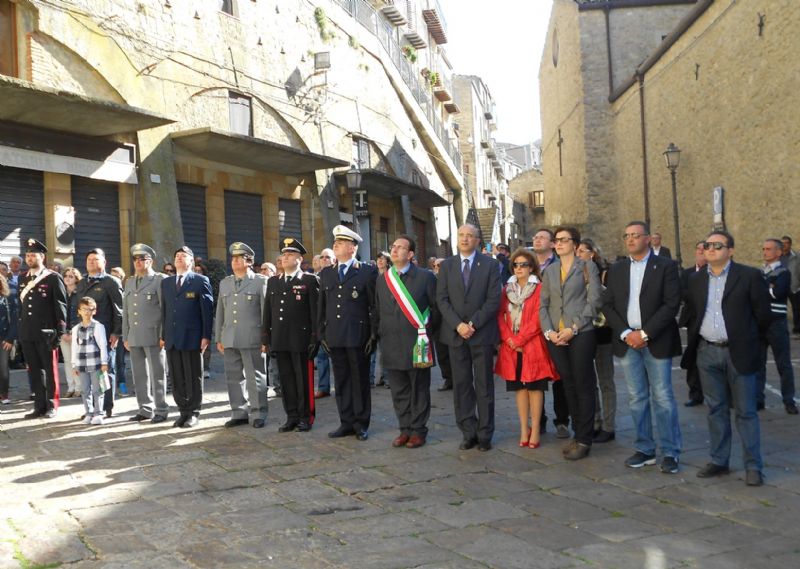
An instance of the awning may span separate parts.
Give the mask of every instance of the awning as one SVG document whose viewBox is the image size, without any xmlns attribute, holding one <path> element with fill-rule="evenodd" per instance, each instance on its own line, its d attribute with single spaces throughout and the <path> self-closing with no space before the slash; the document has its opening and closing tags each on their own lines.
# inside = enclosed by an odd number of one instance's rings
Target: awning
<svg viewBox="0 0 800 569">
<path fill-rule="evenodd" d="M 301 174 L 323 169 L 347 166 L 348 162 L 323 155 L 317 154 L 263 139 L 241 135 L 208 127 L 176 132 L 170 135 L 176 145 L 187 150 L 196 155 L 206 159 L 250 169 L 287 175 Z"/>
<path fill-rule="evenodd" d="M 368 196 L 373 195 L 384 198 L 393 199 L 404 195 L 409 197 L 413 204 L 428 208 L 446 206 L 450 205 L 443 197 L 432 190 L 378 170 L 367 169 L 361 171 L 362 176 L 361 189 L 366 190 Z M 346 185 L 346 172 L 341 171 L 334 174 L 337 183 Z"/>
<path fill-rule="evenodd" d="M 140 108 L 41 86 L 18 79 L 0 75 L 0 121 L 9 121 L 39 128 L 89 136 L 106 136 L 139 131 L 175 122 L 173 120 Z"/>
</svg>

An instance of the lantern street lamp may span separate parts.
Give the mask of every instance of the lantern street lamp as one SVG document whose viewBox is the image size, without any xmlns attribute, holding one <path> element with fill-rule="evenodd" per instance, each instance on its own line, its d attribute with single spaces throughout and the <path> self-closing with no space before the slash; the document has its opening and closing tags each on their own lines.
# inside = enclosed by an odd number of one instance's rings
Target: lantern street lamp
<svg viewBox="0 0 800 569">
<path fill-rule="evenodd" d="M 361 189 L 362 181 L 362 173 L 354 163 L 346 173 L 346 178 L 347 186 L 352 195 L 353 213 L 352 215 L 353 219 L 353 229 L 355 232 L 360 234 L 360 230 L 358 218 L 356 214 L 356 192 Z"/>
<path fill-rule="evenodd" d="M 452 224 L 451 220 L 452 216 L 452 206 L 454 202 L 455 192 L 449 188 L 444 191 L 444 197 L 448 204 L 448 237 L 447 241 L 448 245 L 448 256 L 453 255 L 452 242 Z"/>
<path fill-rule="evenodd" d="M 673 215 L 673 219 L 675 240 L 676 260 L 680 267 L 682 264 L 679 222 L 678 202 L 677 197 L 677 186 L 676 175 L 680 160 L 681 150 L 671 142 L 663 154 L 667 167 L 670 172 L 672 189 Z"/>
</svg>

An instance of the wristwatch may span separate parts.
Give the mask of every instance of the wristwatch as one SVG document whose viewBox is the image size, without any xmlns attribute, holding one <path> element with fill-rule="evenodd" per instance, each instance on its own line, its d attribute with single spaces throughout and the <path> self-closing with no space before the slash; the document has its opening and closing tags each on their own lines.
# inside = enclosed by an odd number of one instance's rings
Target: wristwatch
<svg viewBox="0 0 800 569">
<path fill-rule="evenodd" d="M 641 338 L 644 342 L 648 342 L 649 341 L 649 337 L 644 330 L 640 330 L 640 334 Z"/>
<path fill-rule="evenodd" d="M 577 336 L 579 334 L 579 330 L 577 326 L 578 325 L 573 324 L 572 328 L 573 336 Z"/>
</svg>

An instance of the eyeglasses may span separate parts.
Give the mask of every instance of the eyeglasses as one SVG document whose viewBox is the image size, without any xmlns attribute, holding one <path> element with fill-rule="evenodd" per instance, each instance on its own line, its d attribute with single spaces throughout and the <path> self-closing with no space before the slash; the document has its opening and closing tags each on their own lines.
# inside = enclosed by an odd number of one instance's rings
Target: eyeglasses
<svg viewBox="0 0 800 569">
<path fill-rule="evenodd" d="M 95 309 L 90 307 L 82 307 L 77 310 L 80 312 L 94 313 Z"/>
<path fill-rule="evenodd" d="M 642 233 L 626 233 L 622 235 L 622 239 L 624 240 L 633 239 L 638 239 L 642 237 L 648 236 L 650 234 Z"/>
<path fill-rule="evenodd" d="M 577 253 L 578 252 L 580 254 L 592 254 L 593 252 L 592 250 L 588 249 L 578 249 Z"/>
<path fill-rule="evenodd" d="M 320 258 L 328 259 L 332 259 L 333 257 L 326 255 L 321 255 Z"/>
<path fill-rule="evenodd" d="M 712 249 L 718 251 L 724 248 L 729 248 L 727 245 L 720 242 L 704 242 L 702 246 L 704 250 L 708 250 Z"/>
<path fill-rule="evenodd" d="M 149 257 L 145 256 L 134 256 L 133 259 L 135 261 L 141 261 L 143 262 L 149 259 Z"/>
<path fill-rule="evenodd" d="M 573 241 L 573 237 L 556 237 L 553 242 L 560 243 L 568 243 Z"/>
<path fill-rule="evenodd" d="M 513 268 L 529 268 L 531 267 L 531 263 L 527 262 L 516 262 L 512 264 Z"/>
</svg>

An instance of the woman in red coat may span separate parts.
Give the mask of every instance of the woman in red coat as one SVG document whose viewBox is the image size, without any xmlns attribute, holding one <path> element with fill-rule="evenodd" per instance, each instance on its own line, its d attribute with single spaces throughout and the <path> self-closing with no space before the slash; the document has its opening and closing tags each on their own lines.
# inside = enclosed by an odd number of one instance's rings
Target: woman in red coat
<svg viewBox="0 0 800 569">
<path fill-rule="evenodd" d="M 558 380 L 559 376 L 548 352 L 539 319 L 540 287 L 538 264 L 533 254 L 526 249 L 518 249 L 511 255 L 509 266 L 513 273 L 504 289 L 498 314 L 498 323 L 501 339 L 494 373 L 506 380 L 507 391 L 516 392 L 516 401 L 520 424 L 520 447 L 538 448 L 540 444 L 540 420 L 543 409 L 544 393 L 548 388 L 548 382 Z"/>
</svg>

